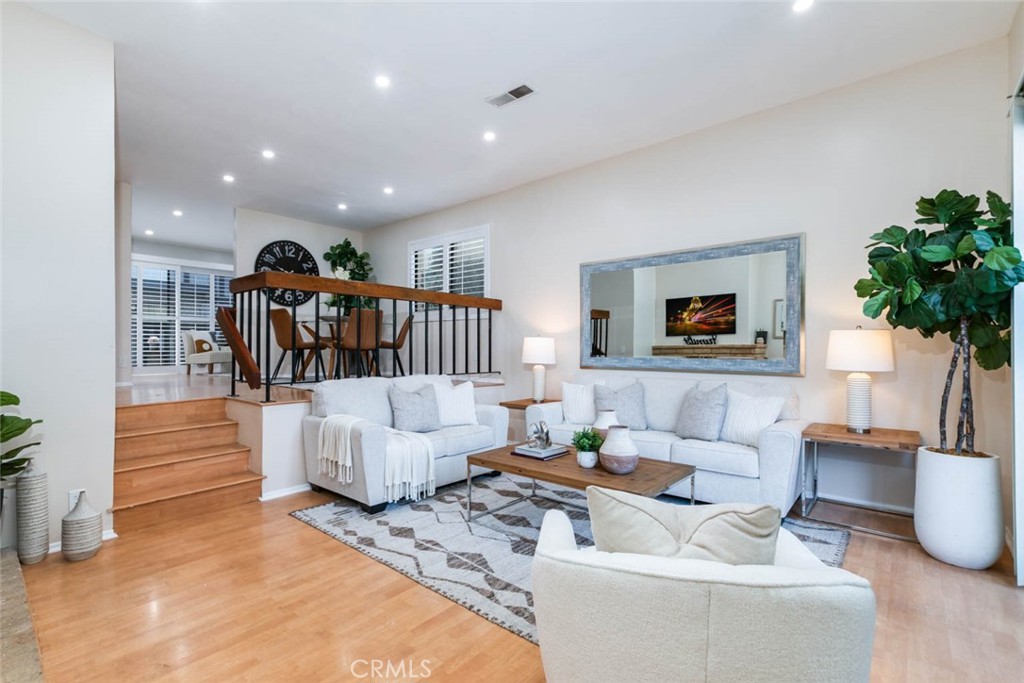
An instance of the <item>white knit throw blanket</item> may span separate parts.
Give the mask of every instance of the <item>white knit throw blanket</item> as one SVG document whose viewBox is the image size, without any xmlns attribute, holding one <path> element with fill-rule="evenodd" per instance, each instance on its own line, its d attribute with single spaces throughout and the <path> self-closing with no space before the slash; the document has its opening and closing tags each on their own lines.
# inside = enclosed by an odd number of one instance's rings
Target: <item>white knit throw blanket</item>
<svg viewBox="0 0 1024 683">
<path fill-rule="evenodd" d="M 387 434 L 385 457 L 385 494 L 388 502 L 395 502 L 406 497 L 416 502 L 424 496 L 432 496 L 435 492 L 435 469 L 433 445 L 429 438 L 420 433 L 404 432 L 384 427 Z"/>
<path fill-rule="evenodd" d="M 382 426 L 387 435 L 385 453 L 385 493 L 388 502 L 395 502 L 406 497 L 415 501 L 425 496 L 434 495 L 436 482 L 433 445 L 429 438 L 421 434 L 401 431 Z M 343 483 L 351 483 L 353 478 L 351 433 L 355 426 L 366 420 L 348 415 L 330 415 L 323 420 L 319 432 L 319 473 Z"/>
<path fill-rule="evenodd" d="M 369 422 L 361 418 L 349 415 L 339 414 L 327 416 L 321 424 L 319 431 L 319 474 L 325 475 L 342 483 L 351 483 L 353 479 L 352 450 L 351 434 L 354 427 L 361 422 Z"/>
</svg>

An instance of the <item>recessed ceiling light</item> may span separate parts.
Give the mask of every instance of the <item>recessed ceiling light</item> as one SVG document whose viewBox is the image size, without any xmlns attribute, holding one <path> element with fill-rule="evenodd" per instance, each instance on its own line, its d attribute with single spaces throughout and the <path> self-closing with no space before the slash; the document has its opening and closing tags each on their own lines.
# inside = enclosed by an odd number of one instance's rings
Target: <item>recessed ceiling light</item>
<svg viewBox="0 0 1024 683">
<path fill-rule="evenodd" d="M 792 8 L 794 12 L 801 13 L 806 11 L 814 4 L 814 0 L 796 0 L 793 4 Z"/>
<path fill-rule="evenodd" d="M 261 152 L 263 158 L 268 159 L 273 159 L 275 156 L 275 152 L 269 149 L 266 149 Z"/>
<path fill-rule="evenodd" d="M 176 210 L 178 209 L 172 211 L 172 215 L 176 217 L 181 217 L 184 213 L 180 210 Z"/>
<path fill-rule="evenodd" d="M 389 88 L 391 84 L 391 79 L 387 76 L 382 74 L 377 76 L 374 81 L 376 86 L 381 89 L 385 89 Z"/>
<path fill-rule="evenodd" d="M 348 209 L 347 204 L 341 203 L 340 202 L 337 206 L 338 209 L 343 211 Z"/>
<path fill-rule="evenodd" d="M 496 133 L 493 131 L 487 131 L 483 133 L 483 137 L 484 141 L 488 142 L 492 142 L 496 140 Z"/>
<path fill-rule="evenodd" d="M 394 193 L 394 189 L 392 187 L 388 186 L 383 188 L 384 195 L 385 194 L 390 195 Z"/>
<path fill-rule="evenodd" d="M 150 236 L 154 235 L 154 231 L 149 229 L 148 229 L 144 231 L 145 235 Z"/>
<path fill-rule="evenodd" d="M 227 183 L 233 183 L 235 179 L 233 175 L 227 174 L 226 173 L 223 177 L 223 181 Z"/>
</svg>

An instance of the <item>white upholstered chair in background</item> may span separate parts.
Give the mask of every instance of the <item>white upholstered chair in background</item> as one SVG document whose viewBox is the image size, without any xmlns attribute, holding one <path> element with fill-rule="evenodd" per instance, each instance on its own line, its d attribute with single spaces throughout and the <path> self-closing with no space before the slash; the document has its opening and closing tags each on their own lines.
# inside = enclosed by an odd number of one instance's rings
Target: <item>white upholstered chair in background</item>
<svg viewBox="0 0 1024 683">
<path fill-rule="evenodd" d="M 578 549 L 569 519 L 561 511 L 549 511 L 544 519 L 533 562 L 532 586 L 539 642 L 548 683 L 591 683 L 595 681 L 737 683 L 863 683 L 869 680 L 875 622 L 875 597 L 868 581 L 849 572 L 825 566 L 792 534 L 780 528 L 774 566 L 735 566 L 716 562 Z"/>
<path fill-rule="evenodd" d="M 226 347 L 219 347 L 214 341 L 211 334 L 205 331 L 181 331 L 187 374 L 191 374 L 192 365 L 207 365 L 208 373 L 213 374 L 214 370 L 214 364 L 223 363 L 230 363 L 232 359 L 231 351 Z"/>
</svg>

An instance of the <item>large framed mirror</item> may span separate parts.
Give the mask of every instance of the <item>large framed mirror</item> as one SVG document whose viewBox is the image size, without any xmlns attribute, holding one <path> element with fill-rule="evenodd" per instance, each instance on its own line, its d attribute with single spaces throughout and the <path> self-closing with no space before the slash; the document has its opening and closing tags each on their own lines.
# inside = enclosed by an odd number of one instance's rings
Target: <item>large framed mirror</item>
<svg viewBox="0 0 1024 683">
<path fill-rule="evenodd" d="M 787 375 L 804 375 L 803 305 L 804 238 L 802 234 L 662 254 L 581 264 L 581 367 Z"/>
</svg>

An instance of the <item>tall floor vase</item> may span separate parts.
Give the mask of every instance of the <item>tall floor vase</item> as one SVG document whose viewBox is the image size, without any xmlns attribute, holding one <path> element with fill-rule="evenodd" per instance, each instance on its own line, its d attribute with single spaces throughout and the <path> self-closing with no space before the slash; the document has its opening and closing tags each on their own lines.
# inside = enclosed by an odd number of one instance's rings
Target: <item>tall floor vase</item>
<svg viewBox="0 0 1024 683">
<path fill-rule="evenodd" d="M 34 564 L 45 558 L 49 545 L 49 534 L 48 475 L 37 467 L 33 459 L 17 478 L 17 549 L 19 560 L 24 564 Z"/>
</svg>

